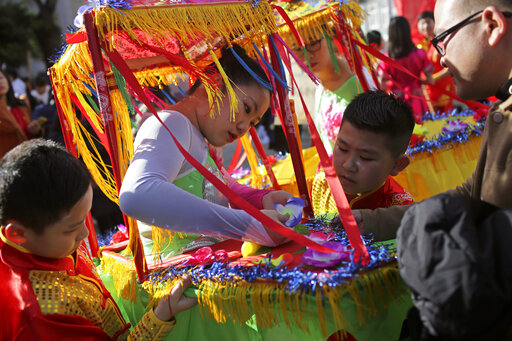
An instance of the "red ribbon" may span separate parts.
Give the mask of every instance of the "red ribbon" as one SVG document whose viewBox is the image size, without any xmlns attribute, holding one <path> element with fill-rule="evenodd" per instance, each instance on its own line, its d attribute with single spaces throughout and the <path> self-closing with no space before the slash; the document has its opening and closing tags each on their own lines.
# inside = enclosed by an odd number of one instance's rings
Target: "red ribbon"
<svg viewBox="0 0 512 341">
<path fill-rule="evenodd" d="M 108 51 L 108 49 L 104 49 L 110 59 L 125 79 L 126 83 L 130 86 L 132 90 L 147 107 L 168 132 L 176 145 L 187 161 L 193 165 L 200 173 L 227 197 L 230 202 L 239 207 L 273 231 L 300 244 L 321 252 L 338 252 L 327 247 L 321 245 L 298 233 L 279 224 L 264 214 L 246 201 L 232 190 L 194 158 L 188 152 L 179 142 L 160 118 L 152 104 L 148 99 L 142 88 L 124 60 L 116 50 Z"/>
<path fill-rule="evenodd" d="M 468 100 L 462 100 L 455 94 L 428 82 L 425 81 L 413 74 L 407 69 L 403 66 L 388 56 L 373 48 L 358 41 L 359 40 L 352 39 L 356 45 L 357 45 L 367 52 L 382 60 L 393 67 L 409 75 L 415 79 L 420 81 L 422 84 L 426 84 L 435 89 L 443 94 L 447 95 L 452 98 L 464 103 L 475 110 L 482 109 L 488 110 L 489 106 L 476 101 Z"/>
</svg>

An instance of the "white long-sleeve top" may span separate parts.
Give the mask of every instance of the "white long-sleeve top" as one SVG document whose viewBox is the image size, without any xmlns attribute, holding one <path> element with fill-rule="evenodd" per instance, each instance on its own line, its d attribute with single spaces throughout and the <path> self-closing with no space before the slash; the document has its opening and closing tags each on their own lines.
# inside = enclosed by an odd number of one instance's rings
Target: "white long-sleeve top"
<svg viewBox="0 0 512 341">
<path fill-rule="evenodd" d="M 119 197 L 120 208 L 127 215 L 148 224 L 179 232 L 211 235 L 255 242 L 262 245 L 275 246 L 276 244 L 269 236 L 262 224 L 244 211 L 229 208 L 213 203 L 189 193 L 173 184 L 175 180 L 179 179 L 195 170 L 178 149 L 170 135 L 159 121 L 153 115 L 143 123 L 138 132 L 134 144 L 135 154 L 123 181 Z M 201 164 L 205 164 L 208 154 L 208 145 L 199 130 L 181 113 L 174 111 L 161 111 L 159 116 L 183 147 Z"/>
</svg>

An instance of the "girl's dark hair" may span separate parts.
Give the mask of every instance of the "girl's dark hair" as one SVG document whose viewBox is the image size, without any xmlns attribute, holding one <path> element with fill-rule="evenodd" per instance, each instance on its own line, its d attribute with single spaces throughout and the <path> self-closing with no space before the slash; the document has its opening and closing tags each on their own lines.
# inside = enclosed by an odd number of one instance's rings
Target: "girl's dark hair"
<svg viewBox="0 0 512 341">
<path fill-rule="evenodd" d="M 252 76 L 238 61 L 230 50 L 228 46 L 224 46 L 221 51 L 221 57 L 219 58 L 219 62 L 226 74 L 228 78 L 238 85 L 247 85 L 255 83 L 260 84 Z M 266 82 L 270 82 L 265 72 L 259 63 L 255 60 L 247 55 L 246 51 L 238 45 L 234 44 L 232 47 L 237 54 L 253 72 Z M 200 85 L 202 83 L 198 79 L 189 90 L 188 95 L 193 94 Z M 213 62 L 208 67 L 215 72 L 219 72 L 216 66 Z"/>
<path fill-rule="evenodd" d="M 26 103 L 22 100 L 15 97 L 14 91 L 10 80 L 7 74 L 7 73 L 0 69 L 1 74 L 7 79 L 9 89 L 6 95 L 7 105 L 11 107 L 26 106 Z"/>
<path fill-rule="evenodd" d="M 434 16 L 433 12 L 429 11 L 425 11 L 421 13 L 420 13 L 418 17 L 417 21 L 420 21 L 422 19 L 428 19 L 428 18 L 433 20 L 434 22 Z"/>
<path fill-rule="evenodd" d="M 367 39 L 368 43 L 370 46 L 375 45 L 379 46 L 381 42 L 382 38 L 382 37 L 379 31 L 375 30 L 372 30 L 367 33 Z"/>
<path fill-rule="evenodd" d="M 91 177 L 84 165 L 57 143 L 49 140 L 37 139 L 32 139 L 17 146 L 8 152 L 0 161 L 0 224 L 4 225 L 10 220 L 15 220 L 37 233 L 42 235 L 46 227 L 60 220 L 84 195 L 91 184 Z"/>
<path fill-rule="evenodd" d="M 396 59 L 400 58 L 405 57 L 411 53 L 415 48 L 415 46 L 412 40 L 410 26 L 406 18 L 401 16 L 398 16 L 391 19 L 389 26 L 388 49 L 388 54 L 391 58 Z"/>
</svg>

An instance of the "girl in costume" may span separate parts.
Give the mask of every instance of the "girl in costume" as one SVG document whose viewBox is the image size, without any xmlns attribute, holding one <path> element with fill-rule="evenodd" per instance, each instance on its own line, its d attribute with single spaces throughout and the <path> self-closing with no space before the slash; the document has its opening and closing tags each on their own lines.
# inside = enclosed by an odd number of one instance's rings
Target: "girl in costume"
<svg viewBox="0 0 512 341">
<path fill-rule="evenodd" d="M 16 98 L 10 82 L 6 74 L 0 69 L 0 158 L 10 150 L 27 139 L 41 135 L 41 127 L 38 121 L 31 121 L 29 110 L 22 100 Z"/>
<path fill-rule="evenodd" d="M 317 86 L 315 93 L 315 100 L 314 121 L 327 152 L 332 155 L 337 133 L 339 130 L 343 114 L 346 107 L 355 96 L 364 91 L 357 78 L 351 70 L 346 60 L 332 49 L 331 52 L 326 37 L 306 44 L 306 51 L 312 70 L 320 80 L 321 84 Z M 306 63 L 306 59 L 301 49 L 295 49 L 296 54 Z M 374 83 L 367 79 L 371 87 Z"/>
<path fill-rule="evenodd" d="M 262 245 L 273 246 L 285 242 L 284 238 L 268 229 L 244 211 L 227 208 L 228 200 L 186 160 L 162 124 L 153 115 L 143 123 L 138 132 L 134 142 L 135 154 L 125 176 L 121 189 L 119 199 L 121 210 L 126 214 L 140 221 L 139 228 L 144 245 L 150 246 L 152 235 L 150 225 L 187 234 L 186 238 L 173 238 L 174 247 L 166 250 L 175 255 L 177 247 L 181 251 L 193 248 L 187 243 L 206 245 L 197 241 L 205 239 L 204 235 L 252 241 Z M 233 121 L 230 116 L 230 99 L 226 96 L 213 110 L 218 110 L 213 120 L 209 115 L 211 108 L 205 87 L 198 81 L 191 87 L 188 97 L 158 113 L 161 119 L 187 151 L 197 160 L 218 176 L 222 175 L 209 154 L 209 146 L 220 147 L 232 142 L 245 134 L 251 126 L 255 126 L 269 109 L 271 94 L 235 57 L 236 53 L 260 80 L 269 82 L 265 72 L 257 62 L 249 57 L 241 47 L 235 45 L 232 49 L 224 48 L 219 63 L 232 83 L 238 102 Z M 242 194 L 254 205 L 276 221 L 285 221 L 287 217 L 278 214 L 273 207 L 274 202 L 285 204 L 292 194 L 282 191 L 261 191 L 249 189 L 227 178 L 228 185 Z M 226 87 L 220 75 L 215 77 L 226 95 Z"/>
<path fill-rule="evenodd" d="M 427 54 L 427 56 L 434 68 L 432 77 L 435 85 L 449 92 L 454 92 L 454 86 L 451 77 L 449 77 L 447 69 L 440 64 L 440 55 L 432 44 L 430 44 L 430 40 L 434 37 L 434 28 L 435 24 L 433 12 L 429 11 L 423 11 L 418 17 L 417 27 L 419 32 L 424 36 L 417 44 L 417 47 L 424 50 Z M 445 112 L 453 108 L 453 103 L 451 97 L 438 91 L 438 90 L 428 85 L 427 88 L 429 97 L 432 102 L 435 109 L 441 112 Z"/>
<path fill-rule="evenodd" d="M 411 35 L 410 26 L 406 18 L 399 16 L 391 19 L 389 27 L 388 44 L 388 55 L 419 78 L 424 73 L 428 82 L 432 84 L 432 75 L 433 67 L 428 59 L 424 50 L 416 48 L 412 40 Z M 388 90 L 401 95 L 408 103 L 412 107 L 415 117 L 417 123 L 421 122 L 423 114 L 427 111 L 427 105 L 424 99 L 420 81 L 405 73 L 381 61 L 379 67 L 380 75 L 383 80 L 382 84 L 386 84 Z"/>
</svg>

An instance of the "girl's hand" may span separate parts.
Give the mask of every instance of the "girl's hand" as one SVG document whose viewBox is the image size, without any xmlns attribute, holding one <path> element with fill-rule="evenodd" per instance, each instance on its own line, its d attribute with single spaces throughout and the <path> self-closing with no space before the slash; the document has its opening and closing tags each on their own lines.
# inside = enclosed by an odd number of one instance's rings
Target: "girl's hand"
<svg viewBox="0 0 512 341">
<path fill-rule="evenodd" d="M 155 316 L 162 321 L 170 321 L 175 315 L 192 307 L 197 304 L 197 299 L 183 296 L 184 291 L 192 284 L 191 280 L 189 276 L 186 276 L 176 284 L 171 290 L 170 294 L 162 298 L 158 304 L 154 309 Z"/>
<path fill-rule="evenodd" d="M 268 210 L 274 210 L 275 212 L 274 203 L 279 203 L 283 205 L 285 205 L 288 200 L 293 197 L 293 195 L 285 191 L 281 190 L 277 190 L 275 191 L 271 191 L 262 197 L 262 205 L 263 209 Z"/>
<path fill-rule="evenodd" d="M 288 214 L 284 215 L 279 214 L 275 209 L 264 209 L 260 211 L 281 225 L 288 220 L 289 216 Z M 270 237 L 275 243 L 277 245 L 281 244 L 289 240 L 285 237 L 273 231 L 266 227 L 265 228 Z"/>
</svg>

